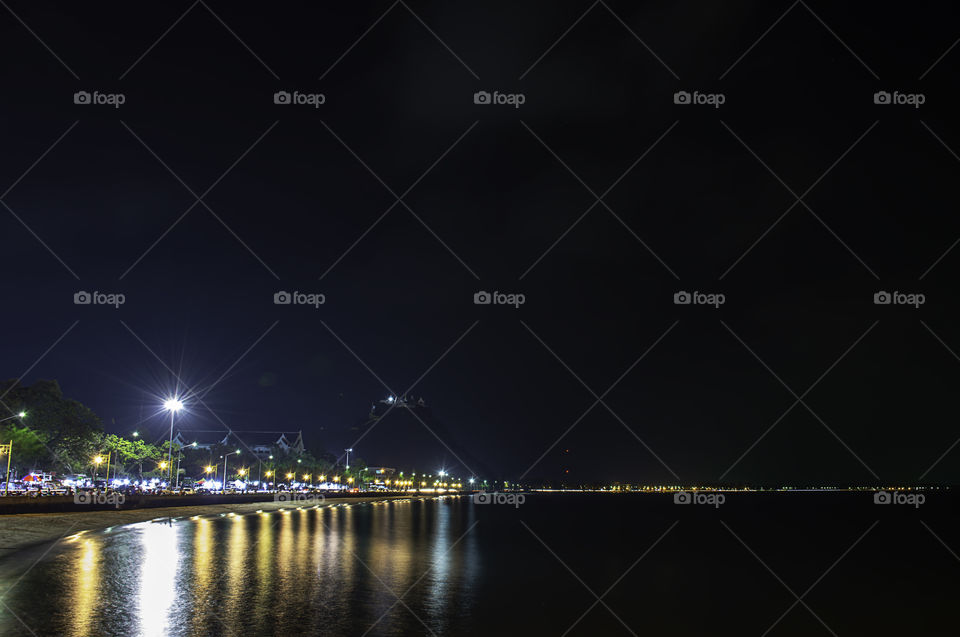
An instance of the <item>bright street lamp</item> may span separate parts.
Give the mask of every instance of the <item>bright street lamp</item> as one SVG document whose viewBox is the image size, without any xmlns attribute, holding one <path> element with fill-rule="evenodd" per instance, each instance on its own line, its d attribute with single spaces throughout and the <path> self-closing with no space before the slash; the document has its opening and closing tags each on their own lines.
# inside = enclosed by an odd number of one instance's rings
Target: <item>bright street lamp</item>
<svg viewBox="0 0 960 637">
<path fill-rule="evenodd" d="M 0 419 L 0 422 L 11 419 L 18 418 L 22 419 L 26 416 L 26 412 L 22 411 L 18 413 L 8 417 Z"/>
<path fill-rule="evenodd" d="M 176 413 L 183 408 L 183 402 L 177 397 L 175 396 L 164 401 L 164 408 L 169 411 L 171 416 L 168 449 L 168 466 L 170 466 L 172 471 L 172 444 L 174 421 L 174 417 Z M 168 482 L 170 481 L 170 477 L 168 477 Z"/>
</svg>

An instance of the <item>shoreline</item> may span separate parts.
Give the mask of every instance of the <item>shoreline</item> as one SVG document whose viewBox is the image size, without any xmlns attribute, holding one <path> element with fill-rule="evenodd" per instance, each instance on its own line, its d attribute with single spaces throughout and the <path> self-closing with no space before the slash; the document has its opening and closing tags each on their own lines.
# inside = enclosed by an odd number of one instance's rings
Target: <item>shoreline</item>
<svg viewBox="0 0 960 637">
<path fill-rule="evenodd" d="M 178 518 L 226 513 L 246 514 L 258 511 L 274 511 L 287 508 L 296 508 L 304 504 L 296 502 L 278 502 L 269 500 L 243 503 L 211 504 L 119 510 L 101 510 L 76 512 L 24 513 L 0 516 L 0 562 L 19 552 L 51 542 L 57 542 L 78 534 L 163 518 Z M 423 499 L 437 496 L 433 494 L 377 495 L 355 497 L 326 497 L 321 506 L 331 504 L 366 503 L 402 499 Z"/>
</svg>

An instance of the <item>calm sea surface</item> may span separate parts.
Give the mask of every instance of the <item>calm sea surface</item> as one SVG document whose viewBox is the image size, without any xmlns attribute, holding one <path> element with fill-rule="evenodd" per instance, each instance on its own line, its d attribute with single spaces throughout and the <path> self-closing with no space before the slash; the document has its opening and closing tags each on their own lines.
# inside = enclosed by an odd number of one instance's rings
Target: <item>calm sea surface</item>
<svg viewBox="0 0 960 637">
<path fill-rule="evenodd" d="M 932 493 L 920 507 L 902 504 L 876 505 L 871 493 L 792 493 L 788 494 L 727 494 L 724 504 L 674 504 L 672 495 L 528 494 L 523 505 L 475 504 L 467 497 L 329 506 L 260 514 L 158 520 L 98 531 L 19 553 L 0 563 L 0 634 L 7 635 L 563 635 L 960 635 L 957 600 L 960 592 L 960 530 L 954 496 Z"/>
</svg>

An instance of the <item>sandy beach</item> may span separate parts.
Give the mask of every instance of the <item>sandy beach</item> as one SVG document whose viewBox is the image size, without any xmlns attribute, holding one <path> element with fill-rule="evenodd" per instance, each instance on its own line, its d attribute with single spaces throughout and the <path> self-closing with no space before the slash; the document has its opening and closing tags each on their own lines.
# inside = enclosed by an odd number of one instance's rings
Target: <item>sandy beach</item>
<svg viewBox="0 0 960 637">
<path fill-rule="evenodd" d="M 143 509 L 58 513 L 31 513 L 0 516 L 0 560 L 28 547 L 68 537 L 82 532 L 162 518 L 179 518 L 197 515 L 214 515 L 233 512 L 237 514 L 250 513 L 258 510 L 273 511 L 285 508 L 296 508 L 304 503 L 275 502 L 271 500 L 251 503 L 148 508 Z M 326 498 L 322 505 L 346 503 L 353 504 L 366 502 L 429 497 L 400 495 L 396 496 L 372 495 L 368 497 Z"/>
</svg>

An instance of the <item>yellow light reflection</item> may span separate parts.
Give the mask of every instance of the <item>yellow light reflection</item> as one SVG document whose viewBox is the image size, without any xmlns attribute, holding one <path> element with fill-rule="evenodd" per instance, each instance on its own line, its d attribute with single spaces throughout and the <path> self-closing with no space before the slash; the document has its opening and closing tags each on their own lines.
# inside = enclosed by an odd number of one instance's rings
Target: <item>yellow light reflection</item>
<svg viewBox="0 0 960 637">
<path fill-rule="evenodd" d="M 246 567 L 245 563 L 248 558 L 249 533 L 247 527 L 247 518 L 242 516 L 236 516 L 228 532 L 226 575 L 220 583 L 224 590 L 224 604 L 226 608 L 223 617 L 227 626 L 239 626 L 239 617 L 246 603 L 245 598 L 247 586 L 243 578 L 246 572 Z"/>
<path fill-rule="evenodd" d="M 98 605 L 100 577 L 100 567 L 99 543 L 95 540 L 86 539 L 80 548 L 80 554 L 73 569 L 73 583 L 71 588 L 72 596 L 68 605 L 77 611 L 70 614 L 73 635 L 84 637 L 94 634 L 92 625 L 94 616 L 94 612 Z"/>
<path fill-rule="evenodd" d="M 176 596 L 176 579 L 180 556 L 178 550 L 178 528 L 170 524 L 150 523 L 144 527 L 141 537 L 141 552 L 142 556 L 139 599 L 138 599 L 140 627 L 139 634 L 148 637 L 155 636 L 160 637 L 170 633 L 170 612 Z"/>
<path fill-rule="evenodd" d="M 209 520 L 200 518 L 194 527 L 193 552 L 193 571 L 194 593 L 192 606 L 197 609 L 207 607 L 207 601 L 213 593 L 214 573 L 212 569 L 213 555 L 215 548 L 212 541 L 213 529 L 213 523 Z M 193 613 L 191 620 L 191 634 L 209 634 L 212 627 L 211 623 L 219 621 L 203 613 Z"/>
<path fill-rule="evenodd" d="M 268 513 L 261 512 L 261 516 L 257 516 L 259 527 L 256 543 L 257 560 L 256 565 L 256 583 L 257 587 L 256 596 L 258 608 L 271 608 L 275 602 L 275 550 L 273 545 L 275 529 Z M 255 619 L 259 624 L 249 627 L 255 635 L 268 634 L 268 625 L 270 618 L 267 613 L 255 613 Z"/>
</svg>

